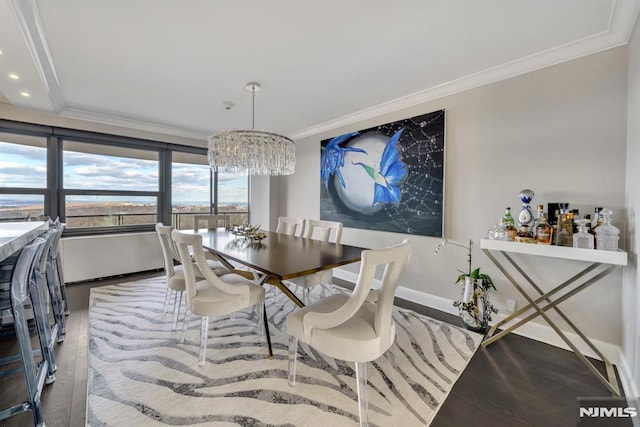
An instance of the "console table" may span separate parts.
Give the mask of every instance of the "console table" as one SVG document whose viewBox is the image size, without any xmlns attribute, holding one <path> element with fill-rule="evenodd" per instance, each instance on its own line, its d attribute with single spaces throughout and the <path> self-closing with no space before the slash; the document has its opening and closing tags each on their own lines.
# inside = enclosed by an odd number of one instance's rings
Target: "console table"
<svg viewBox="0 0 640 427">
<path fill-rule="evenodd" d="M 529 303 L 492 327 L 481 345 L 485 347 L 540 315 L 571 349 L 582 362 L 602 383 L 615 396 L 620 396 L 616 373 L 612 364 L 561 310 L 557 306 L 619 268 L 627 264 L 627 253 L 623 251 L 606 251 L 547 245 L 529 244 L 515 242 L 481 239 L 480 248 Z M 531 278 L 525 271 L 524 265 L 528 256 L 538 256 L 569 260 L 583 261 L 587 264 L 583 269 L 570 278 L 545 293 Z M 546 313 L 550 308 L 554 310 L 569 326 L 605 363 L 607 378 L 603 376 L 549 317 Z M 527 292 L 518 282 L 513 273 L 517 273 L 535 292 Z M 513 259 L 512 254 L 525 255 L 520 262 Z M 531 309 L 535 312 L 522 319 L 517 318 Z M 506 324 L 511 325 L 496 334 L 497 329 Z M 565 294 L 550 298 L 565 289 Z"/>
</svg>

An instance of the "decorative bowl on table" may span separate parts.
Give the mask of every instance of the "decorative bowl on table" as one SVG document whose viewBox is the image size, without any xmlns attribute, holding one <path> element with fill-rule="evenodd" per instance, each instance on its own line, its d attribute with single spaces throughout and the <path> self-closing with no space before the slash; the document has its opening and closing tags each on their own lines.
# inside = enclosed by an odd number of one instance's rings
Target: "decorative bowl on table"
<svg viewBox="0 0 640 427">
<path fill-rule="evenodd" d="M 266 233 L 259 231 L 260 225 L 241 224 L 243 225 L 232 225 L 227 227 L 227 231 L 232 234 L 238 237 L 241 237 L 248 240 L 259 242 L 268 236 Z"/>
</svg>

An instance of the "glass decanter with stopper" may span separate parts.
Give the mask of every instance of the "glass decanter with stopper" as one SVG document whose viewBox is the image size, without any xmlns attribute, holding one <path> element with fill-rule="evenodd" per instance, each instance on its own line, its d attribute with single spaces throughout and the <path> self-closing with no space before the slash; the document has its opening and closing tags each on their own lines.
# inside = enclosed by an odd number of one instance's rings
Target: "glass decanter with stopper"
<svg viewBox="0 0 640 427">
<path fill-rule="evenodd" d="M 594 236 L 588 232 L 587 223 L 590 221 L 586 219 L 578 219 L 573 221 L 578 227 L 578 231 L 573 236 L 573 247 L 575 248 L 594 249 Z"/>
<path fill-rule="evenodd" d="M 619 229 L 611 224 L 613 212 L 609 209 L 605 208 L 601 211 L 603 223 L 595 229 L 596 235 L 596 245 L 598 250 L 618 251 Z"/>
</svg>

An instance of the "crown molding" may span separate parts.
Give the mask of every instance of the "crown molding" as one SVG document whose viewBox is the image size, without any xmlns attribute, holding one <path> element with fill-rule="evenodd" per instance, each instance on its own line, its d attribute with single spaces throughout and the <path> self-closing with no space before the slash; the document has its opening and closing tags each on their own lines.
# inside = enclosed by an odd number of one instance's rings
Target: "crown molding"
<svg viewBox="0 0 640 427">
<path fill-rule="evenodd" d="M 203 133 L 181 128 L 121 117 L 71 108 L 66 108 L 58 114 L 58 116 L 68 118 L 82 120 L 112 126 L 122 127 L 142 131 L 198 140 L 205 141 L 207 140 L 208 135 Z"/>
<path fill-rule="evenodd" d="M 627 44 L 629 40 L 640 10 L 640 0 L 616 0 L 611 12 L 608 29 L 602 32 L 513 61 L 494 67 L 457 79 L 353 113 L 289 134 L 290 138 L 296 140 L 309 137 L 364 121 L 451 95 L 500 81 L 616 47 Z"/>
<path fill-rule="evenodd" d="M 42 20 L 36 0 L 9 0 L 9 4 L 13 12 L 35 67 L 41 80 L 42 84 L 46 91 L 54 111 L 60 111 L 65 108 L 65 102 L 56 71 L 51 55 L 48 42 L 42 24 Z"/>
</svg>

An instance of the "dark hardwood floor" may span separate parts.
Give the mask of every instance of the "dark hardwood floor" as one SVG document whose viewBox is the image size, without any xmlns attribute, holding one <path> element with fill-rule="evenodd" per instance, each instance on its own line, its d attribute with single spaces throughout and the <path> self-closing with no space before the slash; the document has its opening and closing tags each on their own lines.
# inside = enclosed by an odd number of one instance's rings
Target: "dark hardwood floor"
<svg viewBox="0 0 640 427">
<path fill-rule="evenodd" d="M 480 347 L 455 385 L 431 425 L 435 427 L 453 426 L 575 426 L 578 419 L 577 396 L 607 397 L 607 390 L 587 370 L 571 352 L 515 335 L 511 334 L 487 348 Z M 152 272 L 71 285 L 67 287 L 71 313 L 67 318 L 67 333 L 65 341 L 56 347 L 58 369 L 55 382 L 45 387 L 42 398 L 46 422 L 49 427 L 85 425 L 87 366 L 87 334 L 89 291 L 92 287 L 155 276 L 163 273 Z M 18 375 L 0 379 L 0 409 L 25 400 L 24 380 Z M 446 322 L 462 326 L 458 317 L 409 302 L 397 299 L 396 304 Z M 0 426 L 27 426 L 33 423 L 29 412 L 1 421 Z M 0 356 L 15 352 L 16 344 L 8 333 L 0 336 Z M 347 287 L 349 283 L 336 281 Z"/>
</svg>

